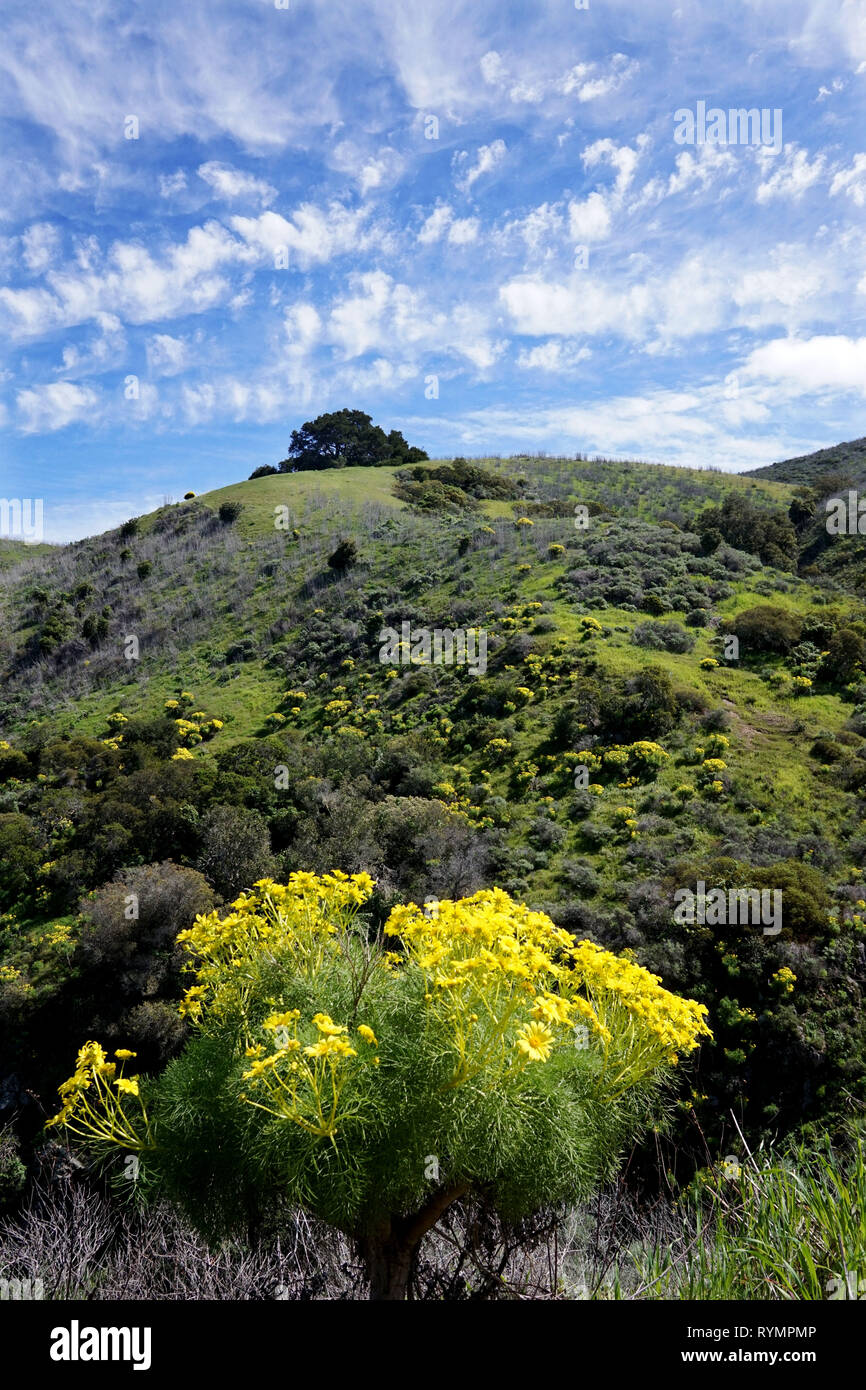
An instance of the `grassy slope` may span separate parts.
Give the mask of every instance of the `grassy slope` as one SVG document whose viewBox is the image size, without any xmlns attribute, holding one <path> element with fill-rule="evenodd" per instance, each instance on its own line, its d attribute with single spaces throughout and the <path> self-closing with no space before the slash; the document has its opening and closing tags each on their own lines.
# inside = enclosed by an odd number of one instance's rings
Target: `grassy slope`
<svg viewBox="0 0 866 1390">
<path fill-rule="evenodd" d="M 12 569 L 37 557 L 50 556 L 57 548 L 45 543 L 30 543 L 23 541 L 0 537 L 0 572 Z"/>
<path fill-rule="evenodd" d="M 223 502 L 239 502 L 245 510 L 237 525 L 241 533 L 263 535 L 273 531 L 276 507 L 288 506 L 292 517 L 309 525 L 329 516 L 338 515 L 348 521 L 372 506 L 397 511 L 406 505 L 392 495 L 394 468 L 346 468 L 348 469 L 269 476 L 228 486 L 202 495 L 200 500 L 216 511 Z"/>
</svg>

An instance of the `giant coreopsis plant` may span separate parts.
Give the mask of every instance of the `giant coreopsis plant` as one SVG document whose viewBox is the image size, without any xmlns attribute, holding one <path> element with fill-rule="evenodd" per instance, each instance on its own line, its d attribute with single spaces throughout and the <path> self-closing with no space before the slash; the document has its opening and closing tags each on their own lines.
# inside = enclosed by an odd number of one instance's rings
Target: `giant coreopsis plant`
<svg viewBox="0 0 866 1390">
<path fill-rule="evenodd" d="M 497 889 L 435 906 L 430 916 L 414 904 L 394 908 L 381 937 L 372 932 L 361 911 L 374 886 L 368 875 L 295 873 L 284 886 L 265 879 L 235 902 L 226 916 L 206 914 L 180 936 L 194 978 L 180 1007 L 194 1028 L 182 1054 L 156 1079 L 124 1074 L 132 1054 L 121 1050 L 111 1062 L 96 1042 L 82 1047 L 74 1076 L 61 1087 L 62 1109 L 52 1120 L 100 1151 L 112 1143 L 138 1155 L 142 1187 L 173 1199 L 213 1239 L 247 1223 L 252 1210 L 273 1219 L 299 1206 L 353 1237 L 367 1265 L 372 1298 L 405 1298 L 418 1243 L 451 1203 L 474 1190 L 509 1220 L 557 1203 L 582 1199 L 614 1172 L 621 1149 L 648 1122 L 655 1093 L 667 1069 L 709 1035 L 703 1006 L 671 995 L 642 967 L 574 937 Z"/>
</svg>

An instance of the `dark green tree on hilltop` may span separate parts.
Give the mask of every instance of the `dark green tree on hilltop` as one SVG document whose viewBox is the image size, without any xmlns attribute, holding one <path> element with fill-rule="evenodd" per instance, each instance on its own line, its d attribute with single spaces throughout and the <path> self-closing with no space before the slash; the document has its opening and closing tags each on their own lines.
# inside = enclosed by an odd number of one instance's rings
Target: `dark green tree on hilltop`
<svg viewBox="0 0 866 1390">
<path fill-rule="evenodd" d="M 422 461 L 429 457 L 424 451 L 408 445 L 402 433 L 394 429 L 387 434 L 381 427 L 373 424 L 370 415 L 358 410 L 342 410 L 323 414 L 292 432 L 288 457 L 278 465 L 281 472 L 305 471 L 348 466 L 370 466 L 386 463 L 402 464 Z"/>
</svg>

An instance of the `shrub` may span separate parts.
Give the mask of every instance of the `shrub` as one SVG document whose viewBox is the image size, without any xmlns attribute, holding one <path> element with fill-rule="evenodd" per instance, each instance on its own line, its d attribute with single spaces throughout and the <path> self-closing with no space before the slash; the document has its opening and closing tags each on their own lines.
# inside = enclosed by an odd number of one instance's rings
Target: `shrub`
<svg viewBox="0 0 866 1390">
<path fill-rule="evenodd" d="M 528 838 L 533 845 L 542 850 L 560 849 L 567 837 L 566 828 L 548 817 L 542 815 L 533 820 L 528 831 Z"/>
<path fill-rule="evenodd" d="M 157 995 L 178 984 L 180 957 L 174 947 L 178 932 L 190 926 L 197 914 L 212 910 L 214 895 L 203 877 L 193 870 L 167 862 L 123 870 L 116 880 L 103 886 L 79 905 L 84 921 L 77 953 L 77 965 L 92 975 L 95 971 L 119 998 Z"/>
<path fill-rule="evenodd" d="M 357 546 L 354 541 L 347 539 L 342 539 L 335 550 L 328 559 L 327 565 L 337 573 L 343 573 L 357 564 L 359 557 Z"/>
<path fill-rule="evenodd" d="M 231 525 L 238 519 L 243 510 L 243 504 L 235 501 L 227 501 L 220 504 L 218 511 L 219 521 L 225 525 Z"/>
<path fill-rule="evenodd" d="M 374 1299 L 405 1299 L 421 1238 L 454 1202 L 477 1191 L 506 1220 L 516 1221 L 552 1204 L 585 1197 L 617 1169 L 620 1151 L 647 1125 L 668 1066 L 709 1035 L 703 1007 L 668 994 L 643 968 L 573 937 L 496 890 L 438 905 L 429 917 L 413 905 L 392 910 L 382 944 L 372 944 L 358 910 L 374 888 L 368 875 L 298 875 L 285 887 L 267 882 L 235 905 L 225 925 L 212 913 L 180 938 L 197 975 L 182 1005 L 197 1033 L 158 1081 L 128 1074 L 129 1051 L 110 1063 L 96 1042 L 81 1047 L 74 1077 L 61 1087 L 62 1109 L 53 1119 L 98 1154 L 118 1145 L 141 1160 L 142 1192 L 170 1198 L 216 1241 L 246 1227 L 252 1212 L 279 1223 L 295 1205 L 344 1232 L 358 1244 Z"/>
<path fill-rule="evenodd" d="M 20 1158 L 20 1148 L 18 1140 L 10 1125 L 0 1129 L 0 1210 L 14 1202 L 24 1188 L 27 1175 L 25 1167 Z"/>
<path fill-rule="evenodd" d="M 800 639 L 802 622 L 798 616 L 785 609 L 769 605 L 760 605 L 741 612 L 730 627 L 746 649 L 746 653 L 753 652 L 763 652 L 787 654 L 796 646 Z"/>
<path fill-rule="evenodd" d="M 636 645 L 646 648 L 685 654 L 693 649 L 696 639 L 674 620 L 665 622 L 649 622 L 639 623 L 633 631 L 631 640 Z"/>
<path fill-rule="evenodd" d="M 826 764 L 833 763 L 845 760 L 848 755 L 843 746 L 829 738 L 819 738 L 812 744 L 809 755 Z"/>
<path fill-rule="evenodd" d="M 664 670 L 658 667 L 648 667 L 625 682 L 625 699 L 621 708 L 622 727 L 634 738 L 651 738 L 663 735 L 676 725 L 680 717 L 680 711 L 671 679 Z"/>
<path fill-rule="evenodd" d="M 601 885 L 597 873 L 589 864 L 574 860 L 564 860 L 559 871 L 562 879 L 574 891 L 586 896 L 595 896 L 599 891 Z"/>
<path fill-rule="evenodd" d="M 866 662 L 866 642 L 855 632 L 848 628 L 842 628 L 831 637 L 826 655 L 821 662 L 819 673 L 821 678 L 838 685 L 846 685 L 858 678 Z"/>
<path fill-rule="evenodd" d="M 211 808 L 201 820 L 202 847 L 197 862 L 198 867 L 223 897 L 232 897 L 258 880 L 276 871 L 276 863 L 272 856 L 270 838 L 267 822 L 259 812 L 229 805 L 218 805 Z"/>
<path fill-rule="evenodd" d="M 44 857 L 36 831 L 27 816 L 17 813 L 0 814 L 0 911 L 9 909 L 18 902 L 29 898 L 35 889 L 38 872 Z"/>
</svg>

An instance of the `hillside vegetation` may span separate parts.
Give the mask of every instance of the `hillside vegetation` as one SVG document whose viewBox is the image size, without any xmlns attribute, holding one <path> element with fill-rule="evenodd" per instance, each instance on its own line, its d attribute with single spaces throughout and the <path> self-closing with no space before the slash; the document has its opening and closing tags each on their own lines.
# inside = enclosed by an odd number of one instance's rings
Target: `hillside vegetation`
<svg viewBox="0 0 866 1390">
<path fill-rule="evenodd" d="M 380 925 L 396 902 L 459 898 L 495 884 L 572 934 L 630 954 L 677 993 L 707 1005 L 714 1038 L 681 1068 L 679 1096 L 667 1126 L 686 1174 L 732 1143 L 732 1114 L 752 1142 L 843 1127 L 866 1093 L 861 1009 L 866 970 L 866 670 L 866 629 L 855 567 L 802 562 L 811 532 L 788 517 L 797 489 L 776 479 L 642 465 L 526 456 L 457 462 L 438 481 L 427 466 L 349 468 L 262 477 L 155 511 L 104 535 L 24 559 L 0 578 L 0 1022 L 6 1091 L 24 1137 L 36 1135 L 73 1049 L 87 1036 L 138 1050 L 141 1069 L 158 1069 L 184 1046 L 177 932 L 262 878 L 335 870 L 373 875 L 372 920 Z M 675 921 L 676 892 L 699 885 L 782 891 L 781 931 Z M 427 629 L 476 635 L 475 663 L 436 663 L 386 643 L 408 623 L 413 645 Z M 728 538 L 763 537 L 780 568 Z M 448 490 L 448 509 L 430 506 L 429 486 Z M 130 893 L 143 904 L 136 919 L 123 914 Z M 330 564 L 343 540 L 351 559 Z M 834 555 L 860 541 L 840 537 Z"/>
<path fill-rule="evenodd" d="M 866 474 L 866 437 L 815 451 L 809 454 L 792 458 L 750 471 L 746 476 L 750 478 L 761 478 L 793 484 L 815 485 L 828 474 L 851 477 L 851 485 L 862 482 Z"/>
</svg>

